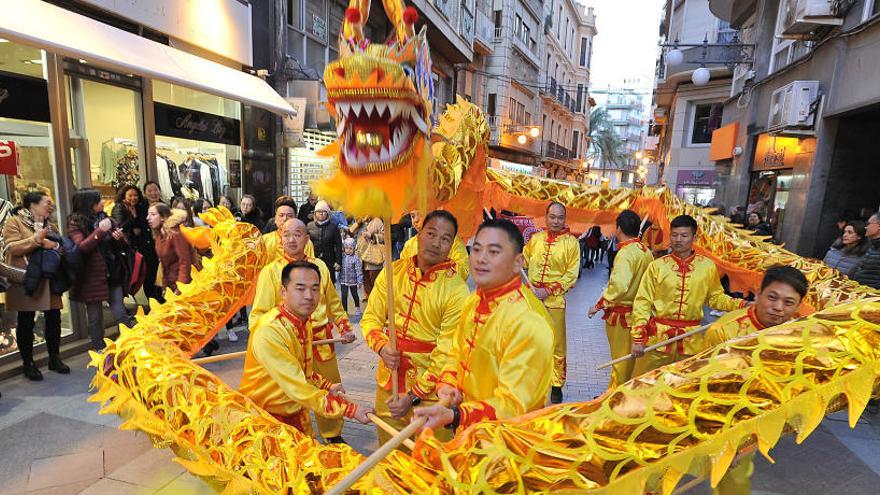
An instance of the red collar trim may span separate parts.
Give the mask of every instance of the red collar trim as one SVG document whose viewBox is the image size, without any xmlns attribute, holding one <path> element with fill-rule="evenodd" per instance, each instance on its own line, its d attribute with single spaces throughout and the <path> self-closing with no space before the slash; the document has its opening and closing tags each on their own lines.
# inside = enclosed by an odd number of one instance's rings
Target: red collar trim
<svg viewBox="0 0 880 495">
<path fill-rule="evenodd" d="M 637 238 L 632 238 L 628 240 L 618 244 L 618 251 L 629 245 L 634 244 L 641 244 L 640 240 Z"/>
<path fill-rule="evenodd" d="M 757 316 L 755 306 L 751 305 L 747 310 L 747 314 L 750 320 L 757 330 L 762 330 L 768 328 L 761 323 Z"/>
<path fill-rule="evenodd" d="M 300 333 L 304 331 L 306 326 L 306 321 L 301 320 L 300 318 L 288 311 L 282 304 L 278 306 L 279 312 L 279 317 L 287 320 L 295 326 Z"/>
<path fill-rule="evenodd" d="M 426 271 L 421 274 L 421 279 L 427 278 L 430 274 L 444 270 L 456 266 L 455 262 L 448 258 L 446 260 L 441 262 L 434 265 Z M 418 255 L 414 255 L 411 259 L 411 269 L 415 272 L 420 271 L 418 264 Z"/>
<path fill-rule="evenodd" d="M 570 235 L 570 230 L 567 226 L 564 229 L 559 232 L 554 234 L 548 230 L 547 231 L 547 238 L 549 242 L 554 242 L 556 239 L 566 235 Z"/>
<path fill-rule="evenodd" d="M 517 275 L 509 281 L 495 288 L 485 291 L 479 288 L 478 288 L 476 292 L 479 298 L 479 303 L 476 309 L 477 312 L 481 314 L 487 314 L 490 310 L 490 304 L 496 300 L 514 291 L 518 290 L 522 285 L 521 276 Z"/>
</svg>

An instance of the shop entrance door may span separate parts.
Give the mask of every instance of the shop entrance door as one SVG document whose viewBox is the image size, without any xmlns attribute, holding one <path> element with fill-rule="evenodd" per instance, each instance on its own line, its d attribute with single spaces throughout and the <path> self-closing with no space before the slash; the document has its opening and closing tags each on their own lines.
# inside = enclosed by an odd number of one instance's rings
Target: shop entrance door
<svg viewBox="0 0 880 495">
<path fill-rule="evenodd" d="M 90 187 L 97 189 L 105 199 L 113 199 L 119 186 L 131 184 L 141 187 L 146 178 L 143 113 L 140 79 L 89 68 L 86 66 L 65 62 L 67 72 L 65 78 L 69 99 L 70 150 L 73 172 L 77 188 Z"/>
</svg>

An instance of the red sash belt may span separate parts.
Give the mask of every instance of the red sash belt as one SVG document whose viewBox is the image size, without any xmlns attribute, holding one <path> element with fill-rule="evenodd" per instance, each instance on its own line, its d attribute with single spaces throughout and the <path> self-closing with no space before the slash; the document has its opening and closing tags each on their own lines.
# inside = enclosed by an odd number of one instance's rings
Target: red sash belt
<svg viewBox="0 0 880 495">
<path fill-rule="evenodd" d="M 432 352 L 436 348 L 436 343 L 417 340 L 399 336 L 397 338 L 397 348 L 401 355 L 400 363 L 397 370 L 398 380 L 398 393 L 403 393 L 407 392 L 406 383 L 406 375 L 408 371 L 415 368 L 415 366 L 410 358 L 407 354 L 427 354 Z M 389 379 L 383 387 L 387 390 L 391 390 L 392 381 Z"/>
<path fill-rule="evenodd" d="M 663 325 L 669 327 L 661 336 L 664 337 L 662 341 L 676 337 L 685 333 L 686 329 L 700 325 L 700 320 L 679 320 L 667 318 L 652 317 L 649 321 L 646 329 L 646 333 L 648 337 L 654 336 L 658 334 L 657 324 Z M 664 353 L 670 354 L 675 350 L 680 354 L 684 354 L 684 338 L 674 343 L 668 344 L 663 350 Z"/>
<path fill-rule="evenodd" d="M 604 314 L 602 318 L 612 325 L 619 325 L 628 328 L 630 327 L 626 316 L 632 313 L 632 307 L 630 306 L 616 305 L 618 306 L 611 306 L 603 308 L 604 310 Z"/>
</svg>

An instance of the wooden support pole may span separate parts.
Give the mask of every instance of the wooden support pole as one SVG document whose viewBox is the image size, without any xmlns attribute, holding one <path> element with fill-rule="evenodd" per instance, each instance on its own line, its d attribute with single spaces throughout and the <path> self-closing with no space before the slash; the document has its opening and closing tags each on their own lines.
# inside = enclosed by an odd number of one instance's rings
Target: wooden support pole
<svg viewBox="0 0 880 495">
<path fill-rule="evenodd" d="M 222 354 L 192 359 L 191 362 L 199 364 L 205 364 L 219 362 L 244 357 L 247 351 L 239 351 L 235 352 Z M 330 339 L 325 339 L 313 341 L 313 345 L 318 345 L 344 342 L 342 338 L 332 338 Z"/>
<path fill-rule="evenodd" d="M 400 432 L 391 425 L 385 421 L 381 418 L 374 414 L 368 414 L 367 417 L 378 427 L 393 436 L 397 436 Z M 415 443 L 410 439 L 403 440 L 402 444 L 412 451 L 415 447 Z"/>
<path fill-rule="evenodd" d="M 395 325 L 394 290 L 394 286 L 391 235 L 391 217 L 385 219 L 384 237 L 385 255 L 386 295 L 387 319 L 388 323 L 389 345 L 391 350 L 397 350 L 397 341 Z M 392 397 L 396 399 L 398 395 L 398 376 L 397 369 L 391 370 L 392 380 Z"/>
<path fill-rule="evenodd" d="M 645 349 L 645 353 L 651 352 L 657 349 L 679 341 L 694 335 L 705 332 L 713 323 L 709 323 L 693 330 L 669 339 L 660 342 L 650 346 Z M 596 367 L 596 370 L 600 370 L 611 366 L 618 363 L 626 361 L 631 359 L 635 359 L 632 354 L 631 354 L 614 359 Z"/>
</svg>

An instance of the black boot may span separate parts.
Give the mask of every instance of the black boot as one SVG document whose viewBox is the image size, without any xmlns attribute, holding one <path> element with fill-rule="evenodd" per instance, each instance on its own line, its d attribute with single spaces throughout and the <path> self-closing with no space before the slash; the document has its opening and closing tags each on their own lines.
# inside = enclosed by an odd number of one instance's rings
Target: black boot
<svg viewBox="0 0 880 495">
<path fill-rule="evenodd" d="M 562 388 L 553 386 L 551 389 L 550 400 L 552 404 L 558 404 L 562 402 L 563 398 Z"/>
<path fill-rule="evenodd" d="M 333 437 L 329 438 L 326 439 L 326 440 L 328 444 L 347 444 L 341 435 Z"/>
<path fill-rule="evenodd" d="M 34 381 L 40 381 L 43 379 L 42 375 L 37 366 L 33 361 L 30 361 L 23 364 L 23 373 L 29 380 Z"/>
<path fill-rule="evenodd" d="M 69 374 L 70 370 L 69 366 L 62 362 L 60 355 L 54 354 L 49 356 L 48 369 L 54 371 L 55 371 L 61 374 Z"/>
<path fill-rule="evenodd" d="M 211 340 L 203 347 L 202 351 L 205 356 L 211 356 L 215 352 L 220 349 L 220 345 L 215 340 Z"/>
</svg>

